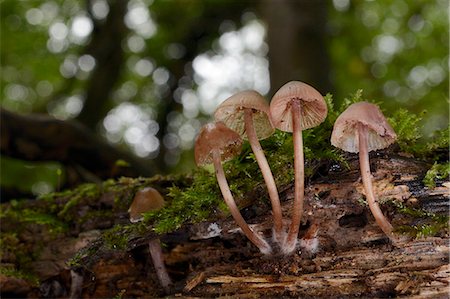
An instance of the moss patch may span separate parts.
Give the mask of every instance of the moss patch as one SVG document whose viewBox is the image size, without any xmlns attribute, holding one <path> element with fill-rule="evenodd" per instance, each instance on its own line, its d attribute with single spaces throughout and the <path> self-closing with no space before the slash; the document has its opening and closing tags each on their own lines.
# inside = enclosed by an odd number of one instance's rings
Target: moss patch
<svg viewBox="0 0 450 299">
<path fill-rule="evenodd" d="M 447 179 L 450 177 L 450 164 L 449 162 L 441 164 L 435 162 L 432 167 L 428 170 L 422 182 L 426 185 L 425 186 L 431 189 L 436 187 L 436 180 L 440 180 Z"/>
<path fill-rule="evenodd" d="M 16 269 L 2 266 L 0 266 L 0 274 L 2 274 L 8 277 L 12 277 L 25 280 L 26 281 L 32 286 L 36 287 L 39 286 L 39 281 L 38 277 L 30 273 L 21 271 Z"/>
<path fill-rule="evenodd" d="M 433 213 L 405 206 L 403 203 L 395 201 L 391 202 L 395 205 L 397 212 L 405 215 L 409 217 L 414 224 L 410 225 L 405 225 L 397 227 L 395 230 L 400 233 L 407 234 L 413 237 L 418 238 L 442 235 L 448 234 L 449 230 L 449 221 L 450 219 L 448 215 L 440 215 Z"/>
<path fill-rule="evenodd" d="M 444 130 L 438 131 L 430 138 L 424 138 L 420 132 L 422 118 L 426 111 L 419 114 L 415 114 L 410 112 L 405 109 L 399 109 L 388 119 L 398 137 L 397 142 L 401 151 L 411 154 L 416 158 L 432 160 L 439 160 L 441 159 L 448 160 L 448 155 L 450 127 Z"/>
</svg>

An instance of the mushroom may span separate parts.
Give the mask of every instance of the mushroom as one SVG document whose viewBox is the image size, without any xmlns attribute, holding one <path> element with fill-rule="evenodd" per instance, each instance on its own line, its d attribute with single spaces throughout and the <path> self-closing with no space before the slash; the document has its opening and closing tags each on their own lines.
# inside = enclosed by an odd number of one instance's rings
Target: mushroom
<svg viewBox="0 0 450 299">
<path fill-rule="evenodd" d="M 203 126 L 196 140 L 194 153 L 196 164 L 199 166 L 213 163 L 217 180 L 225 202 L 229 208 L 232 216 L 247 238 L 255 245 L 256 245 L 263 254 L 267 254 L 271 253 L 271 247 L 261 236 L 253 231 L 248 225 L 242 216 L 235 202 L 226 179 L 222 165 L 222 161 L 227 161 L 240 152 L 242 141 L 239 134 L 230 129 L 221 122 L 210 123 Z"/>
<path fill-rule="evenodd" d="M 249 142 L 266 184 L 271 203 L 274 223 L 273 228 L 274 238 L 281 244 L 284 238 L 282 215 L 280 202 L 277 187 L 271 170 L 259 141 L 268 137 L 273 134 L 274 130 L 269 117 L 269 105 L 258 92 L 251 90 L 247 90 L 238 93 L 230 97 L 220 104 L 216 110 L 214 115 L 216 121 L 221 121 L 228 127 L 239 134 L 242 139 L 248 138 Z"/>
<path fill-rule="evenodd" d="M 129 209 L 130 221 L 133 223 L 143 220 L 143 213 L 150 211 L 160 210 L 165 204 L 163 197 L 155 188 L 147 187 L 137 192 Z M 159 239 L 153 239 L 148 242 L 150 255 L 160 283 L 166 293 L 169 293 L 172 282 L 168 274 L 164 264 L 162 251 L 160 241 Z"/>
<path fill-rule="evenodd" d="M 82 287 L 84 279 L 83 274 L 76 271 L 77 270 L 71 269 L 70 271 L 71 281 L 69 297 L 67 298 L 71 299 L 82 298 Z"/>
<path fill-rule="evenodd" d="M 161 194 L 155 189 L 151 187 L 147 187 L 140 190 L 136 193 L 131 205 L 128 211 L 129 213 L 131 223 L 135 223 L 143 220 L 143 212 L 154 211 L 161 209 L 164 206 L 165 202 Z"/>
<path fill-rule="evenodd" d="M 362 179 L 369 207 L 378 225 L 387 236 L 392 238 L 392 226 L 383 214 L 376 201 L 372 186 L 369 159 L 369 152 L 375 150 L 384 149 L 394 142 L 397 138 L 396 134 L 385 118 L 378 106 L 365 102 L 360 102 L 351 105 L 339 116 L 335 122 L 331 138 L 332 145 L 348 152 L 355 153 L 359 153 L 359 160 Z"/>
<path fill-rule="evenodd" d="M 270 104 L 270 113 L 274 126 L 282 131 L 293 132 L 294 150 L 295 192 L 292 211 L 291 221 L 285 244 L 282 249 L 285 254 L 291 253 L 296 247 L 300 223 L 303 212 L 304 188 L 304 158 L 303 149 L 302 130 L 314 127 L 318 125 L 324 121 L 327 115 L 327 106 L 322 95 L 315 89 L 309 85 L 298 81 L 291 81 L 282 86 L 274 95 Z"/>
</svg>

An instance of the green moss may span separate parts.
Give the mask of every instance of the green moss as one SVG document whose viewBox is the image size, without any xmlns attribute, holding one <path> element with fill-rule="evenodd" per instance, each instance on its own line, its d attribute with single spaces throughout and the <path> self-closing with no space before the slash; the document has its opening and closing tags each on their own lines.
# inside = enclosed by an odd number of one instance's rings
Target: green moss
<svg viewBox="0 0 450 299">
<path fill-rule="evenodd" d="M 450 164 L 449 162 L 441 164 L 435 162 L 432 167 L 428 170 L 423 180 L 423 184 L 424 183 L 426 187 L 430 188 L 430 189 L 435 187 L 436 185 L 436 180 L 446 179 L 447 178 L 448 179 L 450 175 Z"/>
<path fill-rule="evenodd" d="M 206 219 L 215 209 L 215 207 L 222 207 L 220 193 L 217 183 L 215 179 L 215 174 L 203 169 L 200 169 L 193 174 L 193 182 L 191 186 L 183 189 L 178 186 L 173 186 L 168 189 L 169 204 L 164 208 L 158 211 L 146 213 L 144 216 L 144 222 L 155 222 L 154 226 L 155 232 L 162 233 L 172 231 L 178 228 L 183 224 L 187 222 L 198 222 Z"/>
<path fill-rule="evenodd" d="M 39 253 L 34 251 L 29 253 L 29 246 L 21 241 L 18 237 L 17 232 L 3 232 L 0 236 L 0 255 L 2 262 L 14 262 L 14 268 L 8 267 L 3 266 L 5 265 L 0 265 L 0 271 L 6 275 L 25 279 L 31 282 L 35 281 L 35 276 L 29 271 L 29 267 L 32 261 L 34 261 L 36 257 Z"/>
<path fill-rule="evenodd" d="M 65 232 L 67 229 L 67 225 L 63 222 L 58 219 L 55 215 L 50 214 L 42 209 L 38 207 L 26 208 L 24 204 L 26 201 L 20 201 L 14 200 L 9 203 L 11 204 L 9 208 L 2 207 L 0 214 L 0 219 L 8 219 L 18 224 L 15 229 L 19 229 L 22 226 L 30 223 L 40 225 L 45 225 L 48 229 L 50 233 L 57 234 Z"/>
<path fill-rule="evenodd" d="M 426 148 L 429 153 L 432 153 L 438 151 L 443 151 L 444 157 L 444 158 L 448 160 L 448 152 L 450 145 L 450 125 L 446 129 L 435 132 L 434 136 L 426 144 Z M 438 158 L 436 155 L 434 158 Z"/>
<path fill-rule="evenodd" d="M 416 232 L 415 231 L 416 238 L 420 238 L 424 237 L 433 236 L 437 235 L 440 231 L 448 227 L 445 223 L 437 222 L 439 223 L 417 225 L 413 226 Z"/>
<path fill-rule="evenodd" d="M 405 109 L 399 109 L 389 118 L 389 122 L 397 134 L 397 143 L 402 151 L 414 154 L 416 154 L 422 151 L 421 145 L 419 141 L 422 137 L 420 130 L 420 123 L 422 120 L 422 116 L 425 112 L 420 115 L 414 114 Z"/>
<path fill-rule="evenodd" d="M 118 225 L 108 230 L 103 233 L 102 237 L 104 241 L 104 244 L 110 249 L 118 250 L 122 250 L 127 248 L 128 241 L 131 235 L 131 231 L 133 230 L 133 227 L 129 225 L 121 226 Z"/>
<path fill-rule="evenodd" d="M 395 231 L 402 234 L 406 234 L 412 236 L 410 237 L 419 238 L 431 237 L 436 236 L 449 229 L 447 224 L 445 223 L 437 222 L 435 223 L 428 224 L 412 225 L 405 225 L 397 227 L 396 227 Z"/>
<path fill-rule="evenodd" d="M 421 126 L 423 115 L 427 112 L 425 111 L 419 114 L 415 114 L 405 109 L 398 109 L 389 119 L 389 121 L 397 135 L 397 142 L 402 152 L 408 153 L 412 155 L 416 158 L 432 160 L 444 159 L 448 161 L 448 155 L 450 127 L 444 130 L 437 131 L 431 138 L 424 138 L 421 133 Z"/>
<path fill-rule="evenodd" d="M 368 203 L 365 197 L 360 197 L 357 201 L 359 205 L 364 207 L 368 207 Z"/>
<path fill-rule="evenodd" d="M 417 223 L 420 222 L 420 224 L 398 226 L 395 230 L 400 233 L 408 234 L 416 238 L 426 237 L 431 236 L 435 236 L 445 232 L 448 232 L 449 228 L 449 224 L 450 217 L 447 215 L 440 215 L 426 211 L 405 206 L 403 203 L 396 201 L 392 201 L 397 210 L 397 212 L 411 217 L 412 221 Z"/>
<path fill-rule="evenodd" d="M 0 274 L 4 275 L 8 277 L 12 277 L 25 280 L 26 281 L 32 286 L 36 287 L 39 286 L 39 278 L 35 275 L 28 272 L 21 271 L 13 268 L 8 267 L 0 266 Z"/>
<path fill-rule="evenodd" d="M 135 224 L 117 225 L 105 231 L 102 236 L 103 241 L 103 245 L 106 246 L 106 249 L 115 250 L 124 250 L 128 247 L 130 240 L 138 238 L 148 234 L 149 230 L 148 226 L 143 222 L 139 222 Z"/>
<path fill-rule="evenodd" d="M 87 246 L 78 251 L 72 258 L 67 261 L 67 265 L 71 268 L 74 269 L 79 268 L 83 268 L 83 260 L 85 257 L 94 255 L 98 250 L 98 247 L 91 244 L 89 245 L 91 246 Z"/>
<path fill-rule="evenodd" d="M 120 290 L 113 298 L 114 299 L 119 299 L 123 298 L 124 294 L 125 296 L 126 290 L 124 289 Z"/>
<path fill-rule="evenodd" d="M 70 199 L 66 203 L 62 209 L 58 214 L 58 217 L 62 218 L 66 220 L 71 220 L 74 214 L 75 213 L 71 213 L 72 209 L 82 202 L 86 202 L 90 199 L 97 199 L 100 195 L 100 189 L 98 185 L 90 183 L 81 185 L 71 192 Z M 66 195 L 68 194 L 63 194 Z"/>
<path fill-rule="evenodd" d="M 307 164 L 315 165 L 310 161 L 314 161 L 317 166 L 322 161 L 334 162 L 338 163 L 345 168 L 349 167 L 343 155 L 343 151 L 331 145 L 331 136 L 336 119 L 349 105 L 362 100 L 362 90 L 358 90 L 349 97 L 344 99 L 343 103 L 339 107 L 335 107 L 332 96 L 331 94 L 327 94 L 324 98 L 327 104 L 328 112 L 327 117 L 323 123 L 313 128 L 304 131 L 303 135 L 305 150 L 305 159 Z M 310 173 L 313 174 L 316 169 L 311 169 Z M 309 170 L 305 169 L 306 173 Z"/>
<path fill-rule="evenodd" d="M 173 186 L 168 189 L 168 205 L 160 211 L 146 213 L 144 221 L 148 224 L 153 224 L 155 231 L 159 233 L 164 233 L 172 231 L 180 227 L 185 223 L 193 223 L 205 220 L 219 212 L 226 212 L 227 208 L 224 203 L 213 171 L 205 169 L 197 169 L 189 176 L 192 180 L 192 184 L 187 187 Z M 341 151 L 333 147 L 329 142 L 334 122 L 339 114 L 351 104 L 361 100 L 362 91 L 357 91 L 354 95 L 344 100 L 344 104 L 335 110 L 331 94 L 324 96 L 328 106 L 328 117 L 320 126 L 304 131 L 303 135 L 305 159 L 305 172 L 307 177 L 314 175 L 319 165 L 324 161 L 340 163 L 344 167 L 348 166 Z M 224 164 L 224 170 L 233 195 L 238 203 L 247 203 L 257 189 L 266 191 L 262 176 L 249 143 L 245 141 L 240 155 Z M 278 186 L 284 186 L 294 181 L 294 171 L 293 167 L 294 155 L 292 134 L 276 130 L 274 134 L 265 140 L 261 140 L 261 145 L 264 150 L 276 182 Z"/>
<path fill-rule="evenodd" d="M 396 208 L 399 213 L 411 216 L 414 218 L 434 218 L 439 219 L 441 216 L 436 215 L 436 214 L 421 210 L 422 209 L 416 209 L 411 207 L 405 206 L 402 202 L 396 201 L 391 201 L 391 202 Z"/>
</svg>

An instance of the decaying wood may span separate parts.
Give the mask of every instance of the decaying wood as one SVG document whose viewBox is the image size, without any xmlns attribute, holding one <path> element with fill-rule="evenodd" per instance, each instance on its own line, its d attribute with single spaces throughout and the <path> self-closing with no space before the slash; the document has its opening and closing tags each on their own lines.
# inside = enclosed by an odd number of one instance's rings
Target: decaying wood
<svg viewBox="0 0 450 299">
<path fill-rule="evenodd" d="M 149 229 L 147 233 L 129 237 L 126 249 L 116 249 L 106 246 L 101 232 L 115 224 L 128 225 L 126 211 L 115 208 L 114 194 L 101 194 L 99 200 L 118 216 L 114 221 L 92 223 L 88 226 L 81 226 L 60 238 L 49 240 L 34 261 L 32 269 L 40 278 L 40 289 L 17 281 L 12 277 L 0 276 L 1 285 L 16 283 L 17 289 L 8 289 L 8 293 L 43 297 L 43 289 L 48 297 L 61 297 L 80 292 L 83 298 L 111 298 L 119 295 L 123 298 L 152 298 L 166 295 L 157 278 L 146 245 L 150 239 L 161 238 L 167 268 L 174 284 L 169 293 L 175 297 L 214 297 L 229 296 L 243 298 L 271 297 L 276 298 L 300 297 L 307 298 L 393 297 L 422 298 L 449 298 L 449 230 L 448 225 L 430 237 L 417 239 L 398 234 L 398 241 L 393 245 L 377 226 L 364 200 L 362 183 L 359 179 L 357 159 L 350 159 L 350 170 L 332 167 L 320 176 L 316 175 L 306 184 L 304 217 L 299 236 L 299 247 L 292 256 L 262 256 L 254 246 L 243 237 L 235 223 L 229 218 L 212 219 L 202 223 L 186 225 L 177 231 L 166 235 L 157 235 Z M 382 209 L 395 228 L 430 224 L 430 219 L 402 213 L 394 203 L 419 210 L 429 215 L 448 215 L 450 189 L 438 181 L 436 189 L 428 190 L 421 182 L 428 165 L 415 160 L 395 155 L 389 157 L 376 155 L 371 158 L 375 191 L 382 205 Z M 268 201 L 258 200 L 241 211 L 252 226 L 270 239 L 272 223 Z M 38 240 L 46 237 L 45 229 L 22 232 L 21 241 L 32 250 L 38 250 Z M 292 186 L 283 186 L 281 195 L 284 219 L 287 227 L 293 196 Z M 76 267 L 70 268 L 65 262 L 77 253 L 80 258 Z M 2 263 L 14 264 L 14 256 L 8 258 L 2 257 Z M 78 285 L 79 290 L 70 290 L 70 285 Z M 71 272 L 78 282 L 71 283 Z M 166 181 L 159 187 L 171 184 Z M 79 286 L 80 276 L 84 282 Z"/>
</svg>

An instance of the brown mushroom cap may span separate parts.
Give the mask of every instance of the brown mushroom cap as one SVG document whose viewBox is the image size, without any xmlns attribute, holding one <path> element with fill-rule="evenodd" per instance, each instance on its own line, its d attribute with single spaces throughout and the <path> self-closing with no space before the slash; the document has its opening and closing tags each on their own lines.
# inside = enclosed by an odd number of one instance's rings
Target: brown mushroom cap
<svg viewBox="0 0 450 299">
<path fill-rule="evenodd" d="M 202 127 L 196 139 L 194 153 L 197 166 L 213 163 L 213 150 L 220 150 L 222 162 L 228 160 L 236 156 L 241 151 L 242 141 L 239 134 L 230 129 L 221 122 L 209 123 Z"/>
<path fill-rule="evenodd" d="M 335 122 L 331 138 L 332 145 L 348 152 L 357 153 L 359 152 L 359 140 L 357 132 L 358 124 L 362 124 L 368 128 L 368 151 L 376 150 L 386 148 L 396 140 L 397 136 L 377 105 L 365 102 L 360 102 L 351 105 L 339 116 Z"/>
<path fill-rule="evenodd" d="M 291 109 L 291 100 L 299 100 L 302 102 L 301 109 L 300 125 L 303 130 L 317 126 L 324 121 L 327 115 L 327 106 L 323 97 L 318 91 L 308 84 L 298 81 L 290 81 L 280 88 L 273 97 L 270 106 L 270 113 L 274 126 L 279 129 L 286 132 L 293 132 L 293 125 Z"/>
<path fill-rule="evenodd" d="M 138 191 L 136 194 L 130 207 L 128 211 L 130 216 L 130 221 L 134 223 L 142 220 L 143 218 L 142 213 L 161 209 L 164 206 L 165 202 L 161 194 L 155 189 L 151 187 L 147 187 Z"/>
<path fill-rule="evenodd" d="M 269 106 L 261 94 L 253 90 L 247 90 L 238 93 L 230 97 L 220 104 L 216 110 L 214 116 L 216 121 L 221 121 L 228 127 L 239 134 L 243 138 L 247 139 L 247 135 L 245 131 L 244 110 L 246 108 L 253 110 L 253 123 L 258 139 L 264 139 L 270 136 L 275 131 L 271 123 L 269 115 Z"/>
</svg>

